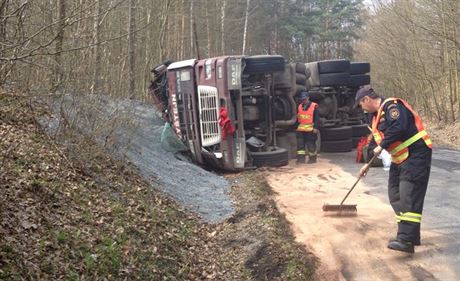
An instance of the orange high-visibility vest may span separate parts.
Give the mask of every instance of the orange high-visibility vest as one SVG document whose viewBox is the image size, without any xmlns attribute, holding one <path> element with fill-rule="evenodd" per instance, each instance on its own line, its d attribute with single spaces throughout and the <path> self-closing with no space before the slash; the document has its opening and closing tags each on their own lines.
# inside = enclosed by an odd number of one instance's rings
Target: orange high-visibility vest
<svg viewBox="0 0 460 281">
<path fill-rule="evenodd" d="M 429 136 L 425 130 L 422 122 L 420 118 L 417 113 L 413 110 L 407 102 L 401 99 L 397 98 L 389 98 L 384 101 L 381 105 L 378 111 L 376 116 L 373 117 L 372 126 L 372 133 L 376 143 L 380 145 L 384 137 L 384 133 L 377 128 L 384 112 L 383 111 L 384 105 L 388 102 L 394 101 L 398 101 L 402 102 L 405 107 L 413 114 L 416 128 L 417 128 L 418 132 L 413 136 L 403 142 L 397 141 L 391 144 L 390 145 L 387 150 L 391 154 L 392 162 L 396 164 L 400 164 L 406 160 L 409 155 L 409 151 L 408 147 L 415 142 L 421 138 L 422 138 L 427 146 L 431 149 L 432 147 L 432 142 Z"/>
<path fill-rule="evenodd" d="M 303 104 L 300 104 L 298 107 L 297 120 L 299 124 L 297 128 L 297 131 L 305 132 L 309 132 L 313 131 L 313 123 L 314 111 L 317 106 L 317 104 L 313 102 L 311 102 L 310 106 L 305 111 L 303 108 Z"/>
</svg>

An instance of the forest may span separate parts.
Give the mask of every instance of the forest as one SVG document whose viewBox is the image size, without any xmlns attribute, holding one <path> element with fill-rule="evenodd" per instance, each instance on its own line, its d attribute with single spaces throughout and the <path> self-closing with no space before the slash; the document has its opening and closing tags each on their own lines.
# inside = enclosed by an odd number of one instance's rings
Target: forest
<svg viewBox="0 0 460 281">
<path fill-rule="evenodd" d="M 340 58 L 369 61 L 372 66 L 372 86 L 385 96 L 397 96 L 405 98 L 432 120 L 451 123 L 457 121 L 460 110 L 459 75 L 460 62 L 459 7 L 459 0 L 376 0 L 372 1 L 354 0 L 154 0 L 0 0 L 0 88 L 16 89 L 38 95 L 54 93 L 99 93 L 142 100 L 146 98 L 151 68 L 167 59 L 175 61 L 192 58 L 201 58 L 226 55 L 280 54 L 293 63 Z"/>
</svg>

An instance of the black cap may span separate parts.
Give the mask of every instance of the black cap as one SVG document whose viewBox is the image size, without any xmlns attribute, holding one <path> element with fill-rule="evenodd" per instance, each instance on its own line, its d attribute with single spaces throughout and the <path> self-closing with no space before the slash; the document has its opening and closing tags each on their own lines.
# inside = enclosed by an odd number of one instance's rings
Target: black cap
<svg viewBox="0 0 460 281">
<path fill-rule="evenodd" d="M 304 90 L 300 92 L 299 95 L 299 99 L 302 100 L 303 100 L 309 97 L 309 92 L 305 90 Z"/>
<path fill-rule="evenodd" d="M 365 86 L 361 88 L 357 91 L 355 98 L 355 108 L 359 106 L 359 104 L 360 100 L 366 96 L 375 96 L 376 94 L 373 89 L 369 86 Z"/>
</svg>

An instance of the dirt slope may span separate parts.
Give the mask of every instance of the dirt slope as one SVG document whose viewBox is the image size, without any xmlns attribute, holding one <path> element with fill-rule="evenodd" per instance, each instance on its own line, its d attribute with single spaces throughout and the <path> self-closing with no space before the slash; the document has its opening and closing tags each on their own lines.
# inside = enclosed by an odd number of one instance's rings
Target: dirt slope
<svg viewBox="0 0 460 281">
<path fill-rule="evenodd" d="M 297 241 L 303 243 L 307 249 L 316 255 L 322 263 L 317 271 L 317 280 L 436 280 L 433 274 L 437 272 L 443 272 L 442 276 L 451 277 L 455 281 L 455 274 L 441 264 L 432 264 L 429 258 L 437 253 L 433 246 L 425 243 L 416 249 L 416 254 L 412 256 L 404 253 L 395 252 L 386 248 L 387 242 L 395 233 L 396 225 L 393 220 L 394 214 L 389 204 L 372 195 L 364 184 L 360 183 L 346 202 L 358 205 L 358 215 L 349 217 L 339 217 L 323 212 L 321 208 L 324 203 L 338 204 L 357 178 L 353 175 L 326 159 L 320 158 L 316 165 L 303 165 L 297 166 L 293 163 L 289 166 L 281 169 L 273 170 L 266 174 L 267 180 L 269 184 L 277 194 L 275 198 L 280 212 L 284 213 L 292 225 Z M 436 234 L 424 231 L 425 241 L 429 241 Z M 356 164 L 356 174 L 360 166 Z"/>
</svg>

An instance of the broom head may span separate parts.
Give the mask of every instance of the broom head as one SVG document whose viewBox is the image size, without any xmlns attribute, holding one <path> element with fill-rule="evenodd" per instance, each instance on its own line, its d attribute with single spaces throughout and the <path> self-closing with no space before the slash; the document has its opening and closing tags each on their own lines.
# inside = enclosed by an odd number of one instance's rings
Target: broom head
<svg viewBox="0 0 460 281">
<path fill-rule="evenodd" d="M 322 210 L 326 212 L 346 212 L 348 213 L 353 212 L 357 212 L 357 206 L 356 204 L 352 205 L 344 205 L 346 204 L 339 205 L 325 204 L 322 206 Z"/>
</svg>

